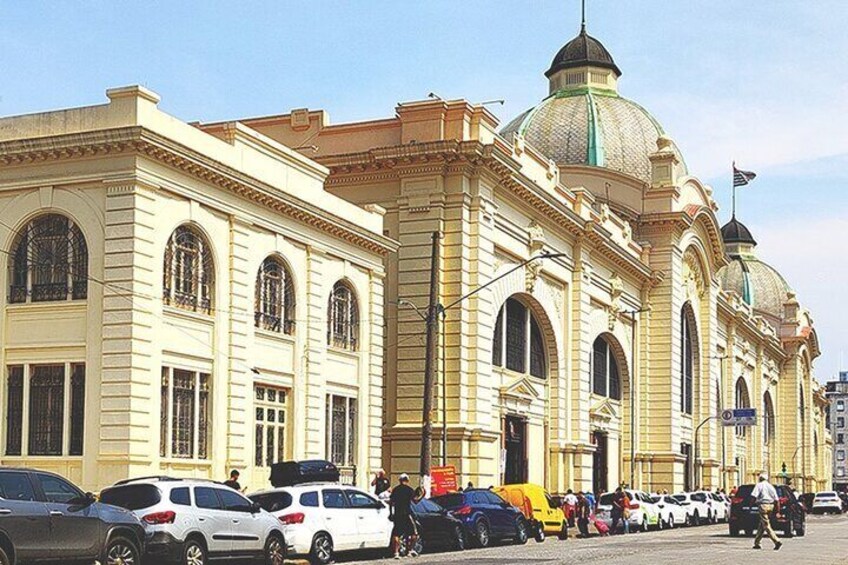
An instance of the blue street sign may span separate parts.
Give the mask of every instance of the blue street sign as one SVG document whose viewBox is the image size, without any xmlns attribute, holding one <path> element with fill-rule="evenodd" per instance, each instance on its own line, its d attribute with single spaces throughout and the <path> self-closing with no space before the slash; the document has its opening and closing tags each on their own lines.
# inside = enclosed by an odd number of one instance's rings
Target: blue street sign
<svg viewBox="0 0 848 565">
<path fill-rule="evenodd" d="M 724 426 L 753 426 L 757 425 L 756 408 L 739 408 L 737 409 L 730 409 L 722 411 L 720 417 L 721 421 Z"/>
</svg>

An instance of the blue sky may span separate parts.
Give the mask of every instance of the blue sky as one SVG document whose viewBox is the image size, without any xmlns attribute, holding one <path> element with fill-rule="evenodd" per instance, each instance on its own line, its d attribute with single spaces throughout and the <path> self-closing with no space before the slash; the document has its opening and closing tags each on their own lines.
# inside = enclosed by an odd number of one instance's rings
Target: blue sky
<svg viewBox="0 0 848 565">
<path fill-rule="evenodd" d="M 185 120 L 213 120 L 282 113 L 297 107 L 324 108 L 335 122 L 391 116 L 396 102 L 424 98 L 429 92 L 478 101 L 504 98 L 504 106 L 490 106 L 503 122 L 539 101 L 548 91 L 543 75 L 556 51 L 579 30 L 579 0 L 432 0 L 425 2 L 348 1 L 204 2 L 0 2 L 0 116 L 103 102 L 105 88 L 140 83 L 161 94 L 163 109 Z M 848 262 L 841 257 L 848 228 L 848 3 L 844 0 L 588 0 L 589 32 L 603 41 L 624 73 L 619 90 L 649 109 L 681 147 L 692 172 L 714 186 L 726 221 L 732 159 L 760 176 L 739 194 L 739 215 L 758 239 L 760 256 L 778 267 L 813 313 L 825 352 L 816 367 L 819 380 L 827 380 L 839 367 L 841 350 L 848 352 Z"/>
</svg>

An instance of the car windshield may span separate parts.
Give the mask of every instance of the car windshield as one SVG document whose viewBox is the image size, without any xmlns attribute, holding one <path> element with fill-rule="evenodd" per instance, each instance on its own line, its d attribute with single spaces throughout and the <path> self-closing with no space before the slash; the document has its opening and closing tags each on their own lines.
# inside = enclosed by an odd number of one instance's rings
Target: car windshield
<svg viewBox="0 0 848 565">
<path fill-rule="evenodd" d="M 455 493 L 453 494 L 448 494 L 433 498 L 433 500 L 441 506 L 447 509 L 453 509 L 458 508 L 464 505 L 464 495 L 460 493 Z"/>
<path fill-rule="evenodd" d="M 837 498 L 837 496 L 835 492 L 821 492 L 823 493 L 819 493 L 815 496 L 818 498 L 825 499 L 832 499 Z"/>
<path fill-rule="evenodd" d="M 737 489 L 736 497 L 745 499 L 750 497 L 753 490 L 753 485 L 742 485 Z"/>
<path fill-rule="evenodd" d="M 679 494 L 677 495 L 673 495 L 673 498 L 678 501 L 681 502 L 685 502 L 687 499 L 686 495 Z"/>
<path fill-rule="evenodd" d="M 703 493 L 696 493 L 691 495 L 692 499 L 699 502 L 705 502 L 706 500 L 706 495 Z"/>
<path fill-rule="evenodd" d="M 151 507 L 157 505 L 161 500 L 161 492 L 155 485 L 149 484 L 136 484 L 116 487 L 104 490 L 101 494 L 100 499 L 102 503 L 113 505 L 133 511 Z"/>
<path fill-rule="evenodd" d="M 258 503 L 261 508 L 269 512 L 273 512 L 283 510 L 291 506 L 293 501 L 291 494 L 287 492 L 272 492 L 268 493 L 265 493 L 253 495 L 249 498 L 254 502 Z"/>
</svg>

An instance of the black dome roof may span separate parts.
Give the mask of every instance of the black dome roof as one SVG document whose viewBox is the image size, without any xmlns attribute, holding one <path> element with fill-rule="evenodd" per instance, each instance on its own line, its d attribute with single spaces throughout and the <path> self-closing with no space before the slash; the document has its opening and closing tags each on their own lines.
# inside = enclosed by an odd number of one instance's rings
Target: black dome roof
<svg viewBox="0 0 848 565">
<path fill-rule="evenodd" d="M 722 237 L 725 243 L 739 243 L 757 245 L 750 231 L 745 225 L 740 222 L 733 216 L 731 220 L 721 228 Z"/>
<path fill-rule="evenodd" d="M 596 39 L 588 35 L 584 25 L 579 35 L 567 43 L 555 56 L 550 68 L 545 74 L 549 77 L 558 71 L 564 69 L 589 66 L 601 67 L 613 70 L 618 77 L 622 74 L 607 49 Z"/>
</svg>

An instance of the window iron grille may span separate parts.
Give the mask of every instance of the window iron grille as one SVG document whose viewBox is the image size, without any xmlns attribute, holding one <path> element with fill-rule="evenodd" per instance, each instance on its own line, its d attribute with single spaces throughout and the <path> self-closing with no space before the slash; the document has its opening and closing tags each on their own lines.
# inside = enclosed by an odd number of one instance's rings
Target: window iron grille
<svg viewBox="0 0 848 565">
<path fill-rule="evenodd" d="M 295 329 L 295 296 L 292 278 L 289 269 L 279 258 L 269 257 L 262 264 L 257 275 L 255 305 L 255 323 L 256 327 L 289 335 L 293 334 Z"/>
<path fill-rule="evenodd" d="M 14 242 L 10 270 L 9 303 L 17 303 L 85 299 L 87 295 L 88 269 L 88 252 L 84 236 L 71 219 L 58 214 L 45 214 L 32 220 L 18 233 Z"/>
<path fill-rule="evenodd" d="M 359 322 L 357 301 L 353 291 L 344 281 L 339 281 L 334 286 L 329 300 L 328 325 L 328 344 L 338 348 L 356 351 L 358 346 Z"/>
<path fill-rule="evenodd" d="M 69 455 L 74 456 L 79 456 L 83 454 L 84 442 L 85 398 L 85 364 L 75 364 L 71 366 L 71 401 L 70 408 L 71 412 L 70 425 Z"/>
<path fill-rule="evenodd" d="M 176 229 L 169 240 L 166 248 L 163 273 L 163 295 L 165 303 L 182 309 L 209 314 L 212 310 L 212 297 L 214 290 L 214 268 L 211 251 L 205 238 L 193 226 L 183 225 Z"/>
<path fill-rule="evenodd" d="M 8 366 L 7 399 L 6 426 L 6 449 L 5 451 L 7 456 L 18 456 L 22 454 L 22 441 L 23 401 L 23 393 L 24 389 L 23 382 L 23 365 Z"/>
<path fill-rule="evenodd" d="M 28 451 L 29 455 L 37 455 L 48 456 L 63 455 L 64 389 L 64 365 L 32 365 L 30 369 L 29 432 Z"/>
</svg>

